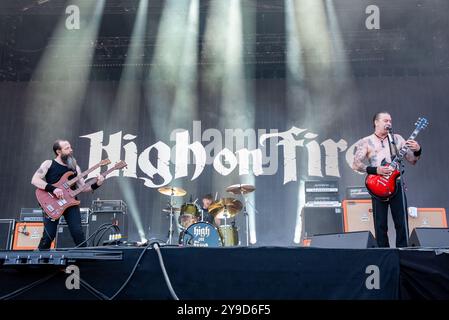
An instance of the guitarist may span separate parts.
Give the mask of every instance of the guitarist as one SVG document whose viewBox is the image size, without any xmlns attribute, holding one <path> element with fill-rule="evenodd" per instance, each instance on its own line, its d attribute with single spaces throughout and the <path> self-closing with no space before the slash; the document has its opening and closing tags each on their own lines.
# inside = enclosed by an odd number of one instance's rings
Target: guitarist
<svg viewBox="0 0 449 320">
<path fill-rule="evenodd" d="M 395 170 L 384 164 L 383 159 L 389 164 L 398 151 L 406 144 L 410 148 L 404 158 L 410 163 L 415 165 L 421 154 L 421 146 L 414 140 L 410 140 L 406 141 L 401 135 L 395 133 L 393 138 L 395 145 L 389 143 L 389 130 L 392 126 L 392 120 L 391 115 L 387 112 L 383 111 L 375 114 L 373 118 L 374 129 L 374 133 L 359 140 L 356 145 L 355 153 L 352 168 L 361 173 L 374 174 L 387 176 Z M 387 233 L 388 229 L 388 206 L 390 206 L 396 231 L 396 247 L 407 247 L 407 237 L 404 218 L 405 217 L 404 208 L 402 201 L 401 185 L 400 178 L 397 181 L 397 191 L 395 195 L 387 201 L 382 201 L 372 196 L 372 202 L 375 230 L 377 243 L 379 247 L 389 247 L 389 242 Z"/>
<path fill-rule="evenodd" d="M 54 142 L 53 148 L 56 158 L 52 160 L 47 160 L 43 162 L 38 170 L 34 174 L 32 178 L 31 183 L 38 188 L 53 193 L 56 197 L 61 198 L 63 194 L 62 190 L 53 186 L 54 183 L 58 182 L 63 175 L 69 171 L 73 171 L 73 177 L 82 172 L 76 163 L 70 143 L 66 140 L 58 140 Z M 81 224 L 81 219 L 79 206 L 73 206 L 65 209 L 64 216 L 73 239 L 77 246 L 84 242 L 85 236 Z M 44 232 L 38 247 L 41 250 L 49 249 L 56 235 L 59 220 L 53 220 L 44 213 Z M 104 182 L 104 177 L 99 175 L 96 182 L 90 188 L 86 188 L 84 192 L 96 190 Z M 79 188 L 84 184 L 84 179 L 80 179 L 77 183 Z"/>
</svg>

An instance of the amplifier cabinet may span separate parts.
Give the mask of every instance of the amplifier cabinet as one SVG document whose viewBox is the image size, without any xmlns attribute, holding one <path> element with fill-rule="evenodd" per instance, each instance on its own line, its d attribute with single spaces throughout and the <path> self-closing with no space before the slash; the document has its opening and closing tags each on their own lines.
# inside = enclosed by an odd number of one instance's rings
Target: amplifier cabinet
<svg viewBox="0 0 449 320">
<path fill-rule="evenodd" d="M 309 238 L 312 236 L 321 234 L 338 233 L 342 232 L 342 222 L 341 207 L 303 207 L 303 220 L 304 224 L 303 233 L 303 238 Z"/>
<path fill-rule="evenodd" d="M 44 224 L 40 222 L 29 222 L 31 223 L 24 222 L 20 222 L 15 224 L 14 237 L 13 246 L 13 250 L 34 250 L 38 248 L 39 243 L 44 231 Z M 55 241 L 53 241 L 50 248 L 55 248 Z"/>
<path fill-rule="evenodd" d="M 374 219 L 371 200 L 344 200 L 342 206 L 343 204 L 343 212 L 344 232 L 370 231 L 374 237 L 375 235 Z"/>
<path fill-rule="evenodd" d="M 408 216 L 409 234 L 410 236 L 415 228 L 446 228 L 448 227 L 446 215 L 446 212 L 444 208 L 418 208 L 418 213 L 417 217 Z"/>
</svg>

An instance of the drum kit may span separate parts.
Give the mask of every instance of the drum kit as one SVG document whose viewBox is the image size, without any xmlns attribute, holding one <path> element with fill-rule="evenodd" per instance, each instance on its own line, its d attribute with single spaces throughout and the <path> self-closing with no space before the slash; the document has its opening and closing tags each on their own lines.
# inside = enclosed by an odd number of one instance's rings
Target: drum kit
<svg viewBox="0 0 449 320">
<path fill-rule="evenodd" d="M 184 197 L 187 193 L 183 188 L 169 186 L 158 188 L 159 193 L 170 197 L 170 202 L 168 207 L 163 209 L 162 211 L 169 214 L 170 221 L 169 228 L 169 234 L 167 244 L 173 244 L 173 238 L 175 214 L 179 214 L 178 222 L 181 229 L 180 235 L 178 243 L 185 246 L 209 247 L 228 246 L 234 246 L 239 245 L 238 230 L 235 226 L 235 218 L 243 209 L 246 219 L 246 244 L 249 245 L 248 215 L 246 208 L 248 202 L 244 195 L 255 191 L 255 187 L 248 184 L 236 184 L 226 188 L 227 193 L 243 196 L 244 206 L 240 200 L 231 197 L 223 198 L 211 203 L 206 212 L 195 202 L 184 203 L 181 207 L 173 207 L 173 201 L 175 197 Z M 221 221 L 218 227 L 207 221 L 206 215 L 211 215 L 215 221 Z"/>
</svg>

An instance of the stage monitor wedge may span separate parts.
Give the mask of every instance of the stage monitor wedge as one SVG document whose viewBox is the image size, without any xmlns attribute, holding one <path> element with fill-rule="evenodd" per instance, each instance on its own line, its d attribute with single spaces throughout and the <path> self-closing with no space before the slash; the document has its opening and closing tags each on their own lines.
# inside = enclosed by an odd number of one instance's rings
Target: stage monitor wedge
<svg viewBox="0 0 449 320">
<path fill-rule="evenodd" d="M 449 228 L 415 228 L 413 231 L 409 240 L 409 246 L 413 247 L 430 248 L 449 248 Z"/>
<path fill-rule="evenodd" d="M 372 248 L 377 247 L 377 243 L 370 231 L 361 231 L 359 232 L 339 233 L 333 234 L 329 234 L 317 235 L 313 236 L 310 240 L 310 247 L 323 248 L 353 249 L 361 249 Z"/>
</svg>

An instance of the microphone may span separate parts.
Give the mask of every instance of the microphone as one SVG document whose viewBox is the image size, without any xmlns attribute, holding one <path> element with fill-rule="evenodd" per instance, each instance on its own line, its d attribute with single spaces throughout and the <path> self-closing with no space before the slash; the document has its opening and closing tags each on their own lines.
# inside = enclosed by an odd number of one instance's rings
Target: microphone
<svg viewBox="0 0 449 320">
<path fill-rule="evenodd" d="M 392 135 L 392 127 L 390 125 L 386 125 L 385 127 L 385 131 L 386 129 L 388 133 L 387 136 L 388 134 L 388 138 L 390 142 L 390 143 L 395 144 L 395 142 Z"/>
</svg>

